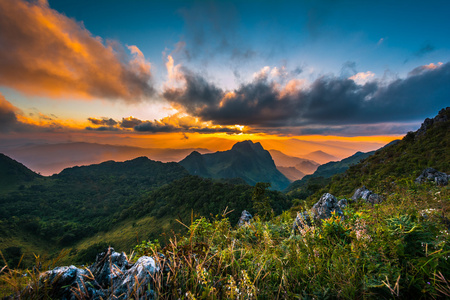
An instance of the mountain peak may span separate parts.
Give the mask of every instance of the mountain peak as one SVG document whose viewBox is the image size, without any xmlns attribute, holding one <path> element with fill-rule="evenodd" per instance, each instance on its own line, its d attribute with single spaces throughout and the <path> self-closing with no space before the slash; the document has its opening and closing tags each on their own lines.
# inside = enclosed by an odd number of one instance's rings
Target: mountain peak
<svg viewBox="0 0 450 300">
<path fill-rule="evenodd" d="M 205 154 L 203 155 L 193 152 L 179 163 L 184 167 L 192 174 L 204 177 L 217 178 L 242 178 L 249 184 L 253 185 L 259 182 L 270 182 L 273 189 L 283 190 L 289 184 L 289 180 L 281 173 L 277 169 L 273 160 L 269 152 L 265 150 L 259 142 L 253 143 L 250 139 L 234 144 L 231 150 Z"/>
<path fill-rule="evenodd" d="M 240 150 L 246 151 L 250 150 L 257 151 L 264 151 L 264 149 L 260 143 L 261 142 L 258 142 L 254 143 L 253 141 L 249 140 L 244 140 L 246 141 L 238 142 L 233 145 L 231 150 L 235 150 L 242 151 Z"/>
<path fill-rule="evenodd" d="M 196 152 L 195 150 L 191 152 L 188 156 L 189 158 L 189 156 L 196 157 L 201 156 L 201 155 L 197 150 Z"/>
</svg>

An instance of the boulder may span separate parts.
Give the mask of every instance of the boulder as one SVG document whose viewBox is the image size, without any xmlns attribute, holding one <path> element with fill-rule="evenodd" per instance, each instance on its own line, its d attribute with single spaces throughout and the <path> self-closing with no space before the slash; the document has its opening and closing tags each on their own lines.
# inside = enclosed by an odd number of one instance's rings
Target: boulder
<svg viewBox="0 0 450 300">
<path fill-rule="evenodd" d="M 101 287 L 105 288 L 111 285 L 111 283 L 117 280 L 130 266 L 127 258 L 124 252 L 121 253 L 115 252 L 113 248 L 109 247 L 106 251 L 100 253 L 96 256 L 96 260 L 93 265 L 89 267 L 89 269 L 95 277 L 97 282 Z"/>
<path fill-rule="evenodd" d="M 156 297 L 155 292 L 147 288 L 153 284 L 152 278 L 156 272 L 159 272 L 160 268 L 157 266 L 154 258 L 146 256 L 141 256 L 138 260 L 130 269 L 123 273 L 119 280 L 113 281 L 113 289 L 114 299 L 129 299 L 139 297 L 139 299 L 155 299 Z"/>
<path fill-rule="evenodd" d="M 421 183 L 428 181 L 432 181 L 436 183 L 437 185 L 442 186 L 448 185 L 448 182 L 450 178 L 450 176 L 445 173 L 441 172 L 438 171 L 433 168 L 427 168 L 422 171 L 422 173 L 416 178 L 415 182 L 420 184 Z"/>
<path fill-rule="evenodd" d="M 46 272 L 41 275 L 39 282 L 40 287 L 48 292 L 47 296 L 56 299 L 76 299 L 82 297 L 93 299 L 98 299 L 105 296 L 100 286 L 96 283 L 94 279 L 87 270 L 78 268 L 72 265 L 70 266 L 58 267 Z"/>
<path fill-rule="evenodd" d="M 250 220 L 252 219 L 252 216 L 248 211 L 244 210 L 243 212 L 242 210 L 241 216 L 238 222 L 238 226 L 240 227 L 246 224 L 250 224 Z"/>
<path fill-rule="evenodd" d="M 329 193 L 324 193 L 317 203 L 315 203 L 310 211 L 298 212 L 293 224 L 292 228 L 294 232 L 302 228 L 306 225 L 311 227 L 311 221 L 319 222 L 319 221 L 330 218 L 333 213 L 343 218 L 343 210 L 347 205 L 347 199 L 342 199 L 338 201 L 336 197 Z"/>
<path fill-rule="evenodd" d="M 345 199 L 338 201 L 337 198 L 329 193 L 324 193 L 317 203 L 315 203 L 311 209 L 315 220 L 320 220 L 327 219 L 331 217 L 333 212 L 339 216 L 343 216 L 342 210 L 347 204 Z"/>
<path fill-rule="evenodd" d="M 160 270 L 159 266 L 153 257 L 144 256 L 140 257 L 136 263 L 130 263 L 127 259 L 125 253 L 116 253 L 112 247 L 97 255 L 95 263 L 86 269 L 81 269 L 74 266 L 64 267 L 58 267 L 54 269 L 43 273 L 39 279 L 40 290 L 44 290 L 49 294 L 43 295 L 56 299 L 70 300 L 75 299 L 153 299 L 157 298 L 154 291 L 150 289 L 153 284 L 153 279 Z M 38 298 L 40 295 L 34 295 L 30 287 L 24 294 Z"/>
<path fill-rule="evenodd" d="M 382 202 L 383 200 L 381 196 L 375 193 L 368 189 L 364 186 L 361 186 L 363 187 L 357 189 L 351 198 L 352 202 L 359 201 L 357 200 L 362 199 L 369 203 L 374 204 L 378 204 Z"/>
<path fill-rule="evenodd" d="M 297 214 L 296 219 L 295 219 L 293 224 L 292 229 L 294 232 L 294 233 L 303 228 L 306 226 L 311 226 L 311 221 L 312 217 L 311 217 L 309 212 L 305 211 L 306 212 L 297 212 Z"/>
</svg>

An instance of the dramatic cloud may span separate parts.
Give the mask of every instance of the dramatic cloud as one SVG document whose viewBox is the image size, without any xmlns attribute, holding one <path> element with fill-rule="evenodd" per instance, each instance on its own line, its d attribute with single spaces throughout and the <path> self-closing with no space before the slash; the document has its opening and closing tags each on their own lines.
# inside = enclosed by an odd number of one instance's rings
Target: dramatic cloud
<svg viewBox="0 0 450 300">
<path fill-rule="evenodd" d="M 160 119 L 162 120 L 146 121 L 134 127 L 134 130 L 140 132 L 146 132 L 155 133 L 162 132 L 167 133 L 171 132 L 190 133 L 226 133 L 233 134 L 242 133 L 242 127 L 232 126 L 225 127 L 212 125 L 211 123 L 201 122 L 196 118 L 190 116 L 184 115 L 177 114 Z"/>
<path fill-rule="evenodd" d="M 17 109 L 0 94 L 0 132 L 6 132 L 11 130 L 15 128 L 18 124 L 19 123 L 17 119 L 16 114 Z"/>
<path fill-rule="evenodd" d="M 357 73 L 349 78 L 359 85 L 363 85 L 370 81 L 374 79 L 375 75 L 373 72 L 369 71 L 365 72 L 361 72 Z"/>
<path fill-rule="evenodd" d="M 108 126 L 92 127 L 89 126 L 85 128 L 86 130 L 95 131 L 119 131 L 120 129 L 116 127 L 112 126 Z"/>
<path fill-rule="evenodd" d="M 132 117 L 127 117 L 129 118 L 122 118 L 122 121 L 120 122 L 120 126 L 124 128 L 133 128 L 141 124 L 143 121 L 140 120 L 136 118 Z"/>
<path fill-rule="evenodd" d="M 31 95 L 43 95 L 53 97 L 74 97 L 120 99 L 131 102 L 135 102 L 153 95 L 154 90 L 150 83 L 151 78 L 150 65 L 145 59 L 141 51 L 135 46 L 128 46 L 131 56 L 117 43 L 111 42 L 104 44 L 100 37 L 95 37 L 80 23 L 61 14 L 50 8 L 45 0 L 28 2 L 23 0 L 1 0 L 0 5 L 0 85 L 7 86 Z"/>
<path fill-rule="evenodd" d="M 147 121 L 135 127 L 135 131 L 141 132 L 158 133 L 162 132 L 163 133 L 170 133 L 174 132 L 187 133 L 205 133 L 203 134 L 212 133 L 220 133 L 237 134 L 243 132 L 239 128 L 219 127 L 218 126 L 212 127 L 192 127 L 184 126 L 178 127 L 174 125 L 170 124 L 163 123 L 158 121 Z"/>
<path fill-rule="evenodd" d="M 168 100 L 177 108 L 185 108 L 189 114 L 197 116 L 203 110 L 210 106 L 212 106 L 224 95 L 222 90 L 213 84 L 209 83 L 202 77 L 192 72 L 185 68 L 181 68 L 184 76 L 185 88 L 177 88 L 167 87 L 163 93 L 164 98 Z"/>
<path fill-rule="evenodd" d="M 117 123 L 117 121 L 116 121 L 111 118 L 107 119 L 109 118 L 96 119 L 98 118 L 88 118 L 88 122 L 89 120 L 92 124 L 97 125 L 115 126 Z"/>
<path fill-rule="evenodd" d="M 380 81 L 366 81 L 372 77 L 371 72 L 355 74 L 353 79 L 330 76 L 324 76 L 317 79 L 309 85 L 293 82 L 282 86 L 259 73 L 252 82 L 242 85 L 234 91 L 225 91 L 217 87 L 198 74 L 182 68 L 185 86 L 181 87 L 166 87 L 163 96 L 176 107 L 195 117 L 221 125 L 249 125 L 259 127 L 290 127 L 295 126 L 372 124 L 386 122 L 400 122 L 417 121 L 435 113 L 441 108 L 448 105 L 450 94 L 450 63 L 418 67 L 407 78 L 397 79 L 388 83 Z M 263 74 L 267 74 L 269 70 L 263 70 Z M 357 84 L 364 80 L 365 84 Z"/>
<path fill-rule="evenodd" d="M 122 118 L 122 121 L 118 122 L 110 118 L 101 118 L 103 119 L 91 118 L 87 119 L 94 125 L 102 125 L 96 127 L 89 126 L 84 129 L 91 131 L 126 131 L 133 130 L 137 132 L 160 133 L 219 133 L 238 134 L 243 132 L 244 130 L 243 126 L 222 126 L 214 125 L 210 122 L 202 122 L 195 118 L 187 115 L 176 114 L 157 120 L 142 120 L 132 117 Z"/>
<path fill-rule="evenodd" d="M 28 117 L 24 115 L 22 111 L 6 100 L 4 96 L 0 93 L 0 132 L 32 132 L 53 131 L 58 130 L 64 127 L 67 129 L 70 128 L 58 120 L 55 120 L 56 116 L 48 116 L 39 112 L 31 114 L 33 118 Z"/>
<path fill-rule="evenodd" d="M 412 76 L 419 75 L 429 70 L 433 70 L 437 68 L 442 66 L 443 64 L 442 62 L 436 63 L 438 64 L 430 63 L 430 64 L 417 67 L 408 73 L 409 76 Z"/>
</svg>

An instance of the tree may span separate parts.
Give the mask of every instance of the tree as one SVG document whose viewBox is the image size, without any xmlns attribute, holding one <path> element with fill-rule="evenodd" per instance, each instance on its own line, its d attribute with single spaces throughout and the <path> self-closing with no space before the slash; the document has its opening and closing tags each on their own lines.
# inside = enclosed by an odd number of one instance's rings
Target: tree
<svg viewBox="0 0 450 300">
<path fill-rule="evenodd" d="M 274 216 L 274 212 L 270 204 L 270 199 L 266 194 L 267 189 L 270 187 L 270 183 L 266 183 L 260 182 L 255 184 L 255 186 L 253 190 L 252 199 L 253 207 L 261 219 L 262 220 L 268 220 Z"/>
</svg>

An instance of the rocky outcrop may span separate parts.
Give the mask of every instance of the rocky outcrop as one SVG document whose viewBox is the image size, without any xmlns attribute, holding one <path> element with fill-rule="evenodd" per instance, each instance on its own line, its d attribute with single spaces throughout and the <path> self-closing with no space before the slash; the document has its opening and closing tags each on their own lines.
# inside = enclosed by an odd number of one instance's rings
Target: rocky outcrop
<svg viewBox="0 0 450 300">
<path fill-rule="evenodd" d="M 318 222 L 331 217 L 333 213 L 338 216 L 343 217 L 343 210 L 347 205 L 347 199 L 342 199 L 338 201 L 336 197 L 329 193 L 324 193 L 317 203 L 315 203 L 310 211 L 306 211 L 302 213 L 298 212 L 292 228 L 295 231 L 305 226 L 305 224 L 309 226 L 311 225 L 311 221 Z"/>
<path fill-rule="evenodd" d="M 292 229 L 294 232 L 295 233 L 306 226 L 311 226 L 311 219 L 313 219 L 313 216 L 310 215 L 310 212 L 304 211 L 306 212 L 297 212 L 297 214 L 296 219 L 295 219 L 293 224 Z"/>
<path fill-rule="evenodd" d="M 86 269 L 81 269 L 74 266 L 64 267 L 58 267 L 42 274 L 39 282 L 40 286 L 48 294 L 44 295 L 55 299 L 131 299 L 155 299 L 156 295 L 151 288 L 155 274 L 161 270 L 158 264 L 153 257 L 143 256 L 134 264 L 128 261 L 125 254 L 115 252 L 113 248 L 110 248 L 105 251 L 97 255 L 95 263 Z"/>
<path fill-rule="evenodd" d="M 334 212 L 337 216 L 343 216 L 342 210 L 347 204 L 345 199 L 338 201 L 337 198 L 329 193 L 324 193 L 317 203 L 315 203 L 311 209 L 315 220 L 321 220 L 330 218 Z"/>
<path fill-rule="evenodd" d="M 366 188 L 365 186 L 361 186 L 363 187 L 357 189 L 351 198 L 352 202 L 359 201 L 357 200 L 362 199 L 367 202 L 373 204 L 378 204 L 382 202 L 383 198 L 379 195 Z"/>
<path fill-rule="evenodd" d="M 438 123 L 442 123 L 448 121 L 450 113 L 450 107 L 446 107 L 439 111 L 438 115 L 433 118 L 434 119 L 426 118 L 424 121 L 421 126 L 417 131 L 416 133 L 416 137 L 424 136 L 428 129 L 429 129 L 434 125 Z"/>
<path fill-rule="evenodd" d="M 91 299 L 99 299 L 105 297 L 102 289 L 91 275 L 88 270 L 78 268 L 72 265 L 73 266 L 58 267 L 42 274 L 39 282 L 41 290 L 45 290 L 48 292 L 48 296 L 55 299 L 76 299 L 81 297 L 85 297 Z M 27 291 L 23 294 L 27 295 L 27 292 L 33 292 L 31 291 Z"/>
<path fill-rule="evenodd" d="M 416 178 L 415 182 L 418 183 L 422 183 L 427 181 L 431 181 L 436 183 L 436 184 L 440 186 L 444 186 L 447 185 L 450 178 L 450 176 L 445 173 L 441 172 L 438 171 L 433 168 L 425 168 L 427 169 L 423 170 L 421 174 Z"/>
<path fill-rule="evenodd" d="M 252 216 L 247 210 L 243 210 L 245 211 L 242 211 L 241 216 L 238 222 L 238 226 L 240 227 L 246 224 L 250 224 L 250 220 L 252 219 Z"/>
</svg>

